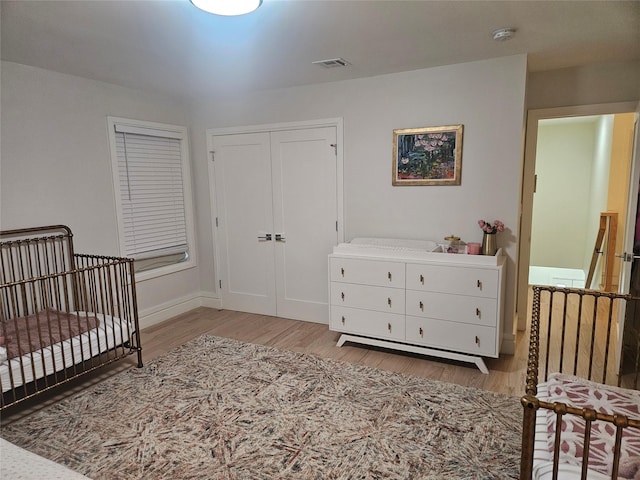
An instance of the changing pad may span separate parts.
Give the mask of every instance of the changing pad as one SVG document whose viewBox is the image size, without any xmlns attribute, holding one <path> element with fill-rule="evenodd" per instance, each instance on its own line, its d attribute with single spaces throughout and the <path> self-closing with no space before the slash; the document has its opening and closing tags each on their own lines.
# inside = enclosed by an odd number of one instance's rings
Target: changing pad
<svg viewBox="0 0 640 480">
<path fill-rule="evenodd" d="M 384 238 L 362 237 L 356 237 L 349 244 L 354 245 L 375 247 L 383 249 L 413 251 L 422 251 L 431 252 L 436 251 L 439 247 L 436 242 L 428 240 L 414 240 L 404 239 Z"/>
</svg>

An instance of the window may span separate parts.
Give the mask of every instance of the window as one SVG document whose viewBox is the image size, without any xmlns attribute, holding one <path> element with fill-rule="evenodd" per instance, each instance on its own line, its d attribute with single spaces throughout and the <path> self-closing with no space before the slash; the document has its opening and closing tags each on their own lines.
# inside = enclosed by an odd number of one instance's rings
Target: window
<svg viewBox="0 0 640 480">
<path fill-rule="evenodd" d="M 141 272 L 140 278 L 151 277 L 195 266 L 192 247 L 193 235 L 190 178 L 187 132 L 185 127 L 176 126 L 109 117 L 108 121 L 121 255 L 135 259 L 135 272 Z"/>
</svg>

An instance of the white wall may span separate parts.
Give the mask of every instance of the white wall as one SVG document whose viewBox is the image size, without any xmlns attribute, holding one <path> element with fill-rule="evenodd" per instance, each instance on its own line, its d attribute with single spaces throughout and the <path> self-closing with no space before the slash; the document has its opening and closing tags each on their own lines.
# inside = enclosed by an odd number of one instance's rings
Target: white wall
<svg viewBox="0 0 640 480">
<path fill-rule="evenodd" d="M 541 120 L 538 124 L 536 167 L 537 180 L 534 201 L 531 243 L 531 266 L 576 269 L 588 273 L 599 224 L 600 213 L 607 209 L 613 115 L 605 115 L 557 119 Z"/>
<path fill-rule="evenodd" d="M 640 100 L 640 59 L 636 61 L 595 64 L 569 68 L 538 72 L 533 72 L 529 74 L 527 89 L 527 109 L 538 109 L 565 106 L 591 105 L 617 102 L 636 101 Z"/>
<path fill-rule="evenodd" d="M 588 227 L 585 239 L 585 246 L 584 269 L 588 274 L 600 222 L 600 213 L 607 211 L 609 178 L 611 163 L 611 153 L 614 115 L 605 115 L 598 118 L 595 135 L 595 148 L 593 160 L 593 171 L 591 181 L 591 192 L 588 215 Z M 603 265 L 601 256 L 594 274 L 592 284 L 586 287 L 598 285 Z"/>
<path fill-rule="evenodd" d="M 537 178 L 533 212 L 530 265 L 539 266 L 583 269 L 590 212 L 591 194 L 594 160 L 596 148 L 597 117 L 590 117 L 589 120 L 543 120 L 539 122 L 536 161 L 536 172 Z"/>
<path fill-rule="evenodd" d="M 66 224 L 72 228 L 76 250 L 80 253 L 115 255 L 119 254 L 110 155 L 107 133 L 107 115 L 189 126 L 188 110 L 182 102 L 158 95 L 8 62 L 1 62 L 1 91 L 2 105 L 1 132 L 0 225 L 2 229 L 55 224 Z M 197 268 L 138 283 L 138 296 L 140 313 L 156 312 L 160 305 L 192 295 L 200 289 Z"/>
<path fill-rule="evenodd" d="M 506 336 L 512 339 L 512 319 L 515 308 L 515 265 L 521 171 L 521 151 L 523 128 L 526 74 L 526 56 L 515 56 L 369 78 L 257 93 L 241 97 L 203 100 L 193 106 L 192 147 L 196 180 L 202 290 L 215 292 L 214 250 L 211 227 L 205 129 L 342 117 L 344 121 L 344 164 L 345 239 L 357 236 L 384 236 L 441 240 L 452 232 L 467 241 L 482 239 L 477 219 L 503 220 L 509 231 L 499 235 L 498 243 L 507 253 Z M 392 129 L 445 125 L 464 124 L 462 182 L 461 186 L 417 187 L 395 187 L 391 186 Z"/>
</svg>

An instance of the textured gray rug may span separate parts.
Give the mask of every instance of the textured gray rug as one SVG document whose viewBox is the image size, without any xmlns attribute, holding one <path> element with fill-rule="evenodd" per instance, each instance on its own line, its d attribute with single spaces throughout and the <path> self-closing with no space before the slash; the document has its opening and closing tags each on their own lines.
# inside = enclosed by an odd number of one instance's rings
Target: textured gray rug
<svg viewBox="0 0 640 480">
<path fill-rule="evenodd" d="M 400 479 L 491 479 L 518 478 L 519 466 L 521 406 L 518 399 L 449 384 L 205 335 L 147 364 L 143 369 L 130 369 L 3 428 L 2 437 L 33 452 L 63 464 L 94 479 Z"/>
</svg>

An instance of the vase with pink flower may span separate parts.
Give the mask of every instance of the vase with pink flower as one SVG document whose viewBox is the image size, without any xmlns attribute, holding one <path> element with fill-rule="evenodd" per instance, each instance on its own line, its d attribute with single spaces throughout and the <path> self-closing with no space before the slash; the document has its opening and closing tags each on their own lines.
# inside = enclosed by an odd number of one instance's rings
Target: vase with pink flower
<svg viewBox="0 0 640 480">
<path fill-rule="evenodd" d="M 484 255 L 495 255 L 497 248 L 497 244 L 496 237 L 498 232 L 503 232 L 505 228 L 504 223 L 496 219 L 492 224 L 481 219 L 478 224 L 483 232 L 483 239 L 481 249 L 481 253 Z"/>
</svg>

